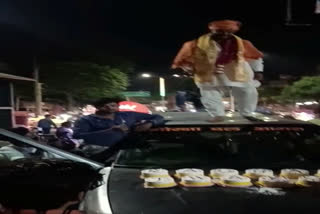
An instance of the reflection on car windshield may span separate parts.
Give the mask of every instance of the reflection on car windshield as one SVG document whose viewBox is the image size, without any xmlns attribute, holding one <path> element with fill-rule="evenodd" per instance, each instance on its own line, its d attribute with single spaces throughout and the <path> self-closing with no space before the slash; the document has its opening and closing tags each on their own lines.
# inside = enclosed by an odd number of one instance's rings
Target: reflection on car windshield
<svg viewBox="0 0 320 214">
<path fill-rule="evenodd" d="M 137 148 L 124 150 L 120 153 L 116 162 L 116 166 L 157 167 L 186 167 L 190 166 L 197 167 L 201 166 L 216 167 L 229 167 L 233 168 L 262 167 L 268 168 L 287 167 L 311 167 L 320 163 L 320 136 L 316 135 L 307 135 L 303 133 L 289 132 L 279 132 L 253 133 L 249 132 L 235 133 L 226 133 L 222 134 L 209 132 L 188 132 L 190 133 L 156 134 L 143 137 L 140 140 L 146 143 L 145 146 Z"/>
<path fill-rule="evenodd" d="M 22 148 L 15 146 L 9 142 L 7 141 L 0 141 L 0 161 L 5 161 L 3 160 L 12 161 L 18 159 L 25 158 L 27 155 L 28 157 L 28 152 L 23 152 L 24 148 Z"/>
<path fill-rule="evenodd" d="M 21 141 L 11 138 L 3 136 L 1 136 L 0 139 L 0 163 L 4 164 L 8 162 L 13 161 L 20 159 L 44 159 L 57 158 L 61 158 L 61 156 L 55 155 L 51 153 L 47 152 L 43 150 L 30 145 L 26 144 Z"/>
<path fill-rule="evenodd" d="M 99 169 L 103 167 L 103 165 L 94 161 L 90 160 L 68 152 L 51 147 L 47 145 L 36 142 L 31 139 L 27 137 L 21 136 L 6 130 L 0 129 L 0 164 L 5 165 L 9 162 L 22 159 L 27 159 L 28 161 L 31 159 L 47 159 L 45 160 L 59 159 L 68 160 L 76 162 L 81 162 L 87 164 L 96 169 Z"/>
</svg>

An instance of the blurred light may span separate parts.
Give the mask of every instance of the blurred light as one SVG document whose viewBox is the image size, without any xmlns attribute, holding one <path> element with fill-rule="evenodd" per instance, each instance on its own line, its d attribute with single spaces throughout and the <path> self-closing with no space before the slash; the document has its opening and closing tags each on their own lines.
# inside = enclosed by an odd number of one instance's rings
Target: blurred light
<svg viewBox="0 0 320 214">
<path fill-rule="evenodd" d="M 159 78 L 160 90 L 160 95 L 161 97 L 165 97 L 166 94 L 165 89 L 165 79 L 161 77 Z"/>
<path fill-rule="evenodd" d="M 59 116 L 62 120 L 66 121 L 70 119 L 72 116 L 68 114 L 60 114 Z"/>
<path fill-rule="evenodd" d="M 155 106 L 155 111 L 162 112 L 163 112 L 167 111 L 167 107 L 163 106 Z"/>
<path fill-rule="evenodd" d="M 151 76 L 151 74 L 145 73 L 144 72 L 141 76 L 141 77 L 146 78 L 150 78 Z"/>
<path fill-rule="evenodd" d="M 307 121 L 311 120 L 315 118 L 315 116 L 316 115 L 305 112 L 293 112 L 292 116 L 296 119 L 298 120 Z"/>
<path fill-rule="evenodd" d="M 173 74 L 173 76 L 179 78 L 180 76 L 181 75 L 175 74 Z"/>
<path fill-rule="evenodd" d="M 265 122 L 272 122 L 279 121 L 277 119 L 269 117 L 264 117 L 261 119 Z"/>
<path fill-rule="evenodd" d="M 96 112 L 96 108 L 94 106 L 90 105 L 86 105 L 82 110 L 83 115 L 87 115 L 94 114 Z"/>
<path fill-rule="evenodd" d="M 233 117 L 235 115 L 231 112 L 228 112 L 226 115 L 226 117 Z"/>
<path fill-rule="evenodd" d="M 314 101 L 307 101 L 303 103 L 301 102 L 296 103 L 296 105 L 299 105 L 297 106 L 302 105 L 307 105 L 320 104 L 318 102 Z"/>
<path fill-rule="evenodd" d="M 310 101 L 307 102 L 304 102 L 305 105 L 312 105 L 314 103 Z"/>
<path fill-rule="evenodd" d="M 198 111 L 196 110 L 193 103 L 191 102 L 187 102 L 185 103 L 186 111 L 189 112 L 193 112 L 194 113 Z"/>
</svg>

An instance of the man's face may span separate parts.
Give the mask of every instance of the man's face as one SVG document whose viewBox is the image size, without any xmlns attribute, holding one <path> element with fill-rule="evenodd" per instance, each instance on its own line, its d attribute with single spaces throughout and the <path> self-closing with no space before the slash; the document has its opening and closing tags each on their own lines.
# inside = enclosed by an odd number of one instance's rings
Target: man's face
<svg viewBox="0 0 320 214">
<path fill-rule="evenodd" d="M 113 103 L 107 103 L 102 106 L 103 107 L 98 108 L 98 111 L 101 112 L 106 113 L 108 114 L 117 112 L 119 109 L 119 105 L 115 102 L 111 102 Z"/>
<path fill-rule="evenodd" d="M 231 34 L 232 35 L 230 32 L 219 30 L 214 30 L 216 31 L 212 31 L 212 39 L 217 40 L 219 41 L 224 40 L 231 38 Z"/>
</svg>

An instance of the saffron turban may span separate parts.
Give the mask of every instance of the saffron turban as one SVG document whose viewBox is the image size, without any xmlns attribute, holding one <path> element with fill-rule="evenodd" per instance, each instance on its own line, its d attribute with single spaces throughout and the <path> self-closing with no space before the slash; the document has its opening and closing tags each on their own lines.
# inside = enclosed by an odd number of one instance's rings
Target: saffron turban
<svg viewBox="0 0 320 214">
<path fill-rule="evenodd" d="M 210 30 L 219 30 L 228 32 L 233 33 L 239 31 L 241 24 L 240 22 L 231 20 L 223 20 L 219 21 L 214 21 L 209 23 L 208 26 Z"/>
</svg>

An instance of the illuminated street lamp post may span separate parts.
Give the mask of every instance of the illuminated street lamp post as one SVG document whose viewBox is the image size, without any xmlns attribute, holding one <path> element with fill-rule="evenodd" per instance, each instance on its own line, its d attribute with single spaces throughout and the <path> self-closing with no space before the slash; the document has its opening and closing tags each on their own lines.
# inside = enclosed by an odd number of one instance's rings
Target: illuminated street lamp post
<svg viewBox="0 0 320 214">
<path fill-rule="evenodd" d="M 159 84 L 160 94 L 162 102 L 163 107 L 165 104 L 165 92 L 166 94 L 165 87 L 165 79 L 163 77 L 159 77 Z"/>
<path fill-rule="evenodd" d="M 159 92 L 161 99 L 163 107 L 165 104 L 165 100 L 166 92 L 165 79 L 164 77 L 152 75 L 148 73 L 144 73 L 140 75 L 142 76 L 140 77 L 145 78 L 152 78 L 153 76 L 158 77 L 159 77 Z M 174 74 L 171 76 L 178 78 L 180 78 L 180 75 L 176 74 Z"/>
</svg>

